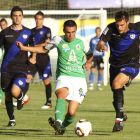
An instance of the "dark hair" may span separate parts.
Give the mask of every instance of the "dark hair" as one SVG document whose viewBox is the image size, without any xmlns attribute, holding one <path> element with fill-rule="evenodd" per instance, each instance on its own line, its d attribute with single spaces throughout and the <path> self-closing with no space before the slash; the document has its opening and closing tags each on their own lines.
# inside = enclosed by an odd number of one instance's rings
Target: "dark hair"
<svg viewBox="0 0 140 140">
<path fill-rule="evenodd" d="M 35 19 L 37 15 L 41 15 L 44 19 L 44 13 L 40 11 L 38 11 L 35 15 Z"/>
<path fill-rule="evenodd" d="M 129 21 L 129 14 L 125 11 L 120 11 L 115 14 L 115 18 L 116 22 L 119 21 L 125 20 L 126 22 Z"/>
<path fill-rule="evenodd" d="M 101 32 L 101 28 L 100 27 L 96 27 L 95 31 L 98 29 L 100 29 Z"/>
<path fill-rule="evenodd" d="M 1 22 L 6 22 L 6 25 L 7 23 L 6 19 L 2 18 L 0 21 Z"/>
<path fill-rule="evenodd" d="M 64 26 L 63 27 L 65 31 L 66 26 L 71 27 L 75 26 L 77 29 L 77 25 L 75 21 L 73 20 L 68 20 L 64 22 Z"/>
<path fill-rule="evenodd" d="M 11 11 L 11 18 L 13 14 L 13 12 L 17 11 L 21 11 L 23 16 L 23 10 L 18 6 L 14 6 Z"/>
</svg>

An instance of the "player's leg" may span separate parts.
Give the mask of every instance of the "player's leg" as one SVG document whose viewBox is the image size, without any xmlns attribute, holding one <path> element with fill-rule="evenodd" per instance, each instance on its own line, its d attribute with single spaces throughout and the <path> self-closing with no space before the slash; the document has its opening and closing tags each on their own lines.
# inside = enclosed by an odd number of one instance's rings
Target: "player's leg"
<svg viewBox="0 0 140 140">
<path fill-rule="evenodd" d="M 45 102 L 44 106 L 40 107 L 43 109 L 47 109 L 52 107 L 51 100 L 52 89 L 51 84 L 49 78 L 43 80 L 45 86 L 46 100 L 46 104 Z"/>
<path fill-rule="evenodd" d="M 98 75 L 98 79 L 97 88 L 98 90 L 102 90 L 101 86 L 102 78 L 102 74 L 104 67 L 104 65 L 102 57 L 98 57 L 97 59 L 97 63 Z"/>
</svg>

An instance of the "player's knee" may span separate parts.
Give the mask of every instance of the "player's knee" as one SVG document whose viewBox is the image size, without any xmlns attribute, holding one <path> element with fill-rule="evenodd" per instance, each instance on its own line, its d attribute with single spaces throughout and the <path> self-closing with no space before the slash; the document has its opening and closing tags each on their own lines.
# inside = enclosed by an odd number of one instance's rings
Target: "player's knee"
<svg viewBox="0 0 140 140">
<path fill-rule="evenodd" d="M 68 116 L 70 117 L 74 117 L 75 116 L 75 112 L 72 110 L 68 112 Z"/>
<path fill-rule="evenodd" d="M 117 89 L 121 88 L 121 86 L 119 82 L 120 81 L 114 80 L 112 84 L 113 89 Z"/>
</svg>

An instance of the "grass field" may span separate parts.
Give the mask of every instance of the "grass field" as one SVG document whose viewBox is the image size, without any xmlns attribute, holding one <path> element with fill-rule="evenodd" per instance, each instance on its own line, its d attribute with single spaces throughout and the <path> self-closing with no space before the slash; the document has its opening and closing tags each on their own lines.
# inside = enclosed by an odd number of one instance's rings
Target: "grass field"
<svg viewBox="0 0 140 140">
<path fill-rule="evenodd" d="M 53 87 L 52 102 L 53 108 L 46 110 L 41 110 L 40 108 L 45 102 L 45 92 L 44 94 L 45 89 L 43 85 L 30 85 L 30 90 L 29 88 L 28 94 L 31 99 L 30 102 L 25 105 L 20 111 L 15 108 L 16 127 L 4 127 L 8 124 L 9 120 L 7 115 L 4 103 L 4 98 L 0 109 L 0 140 L 76 140 L 82 140 L 80 139 L 89 140 L 120 140 L 118 139 L 125 140 L 140 140 L 140 83 L 132 83 L 130 87 L 125 90 L 124 96 L 125 100 L 124 111 L 128 116 L 128 120 L 124 124 L 124 130 L 120 132 L 116 133 L 112 133 L 112 129 L 115 122 L 115 114 L 114 109 L 112 103 L 112 93 L 109 86 L 103 87 L 105 89 L 102 91 L 97 91 L 96 89 L 92 91 L 88 91 L 87 95 L 81 105 L 80 105 L 76 114 L 75 120 L 67 129 L 66 133 L 62 136 L 55 136 L 53 128 L 49 126 L 48 121 L 48 117 L 54 117 L 54 111 L 56 102 L 56 98 L 54 92 L 54 84 Z M 78 137 L 74 132 L 74 124 L 80 119 L 85 119 L 89 120 L 92 124 L 92 134 L 87 137 Z M 67 110 L 68 103 L 66 103 L 66 108 Z"/>
</svg>

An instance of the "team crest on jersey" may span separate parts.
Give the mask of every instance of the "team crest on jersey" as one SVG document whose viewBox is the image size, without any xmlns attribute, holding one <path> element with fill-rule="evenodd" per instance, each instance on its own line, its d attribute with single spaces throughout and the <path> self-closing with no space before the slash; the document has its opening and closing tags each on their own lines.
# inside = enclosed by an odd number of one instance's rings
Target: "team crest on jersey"
<svg viewBox="0 0 140 140">
<path fill-rule="evenodd" d="M 134 39 L 135 38 L 135 34 L 133 34 L 129 36 L 131 37 L 129 38 Z"/>
<path fill-rule="evenodd" d="M 81 87 L 79 90 L 80 97 L 82 96 L 86 96 L 83 94 L 83 89 Z"/>
<path fill-rule="evenodd" d="M 95 44 L 96 44 L 96 40 L 93 40 L 92 43 Z"/>
<path fill-rule="evenodd" d="M 125 69 L 126 68 L 121 68 L 120 71 L 124 71 Z"/>
<path fill-rule="evenodd" d="M 78 43 L 76 46 L 77 51 L 78 50 L 82 49 L 81 48 L 81 47 Z"/>
<path fill-rule="evenodd" d="M 23 85 L 23 82 L 20 80 L 18 81 L 19 85 Z"/>
<path fill-rule="evenodd" d="M 43 31 L 40 31 L 41 36 L 43 33 Z"/>
<path fill-rule="evenodd" d="M 107 26 L 103 32 L 104 35 L 106 35 L 109 30 L 109 28 Z"/>
<path fill-rule="evenodd" d="M 67 44 L 63 44 L 63 46 L 62 47 L 65 52 L 68 50 L 70 50 L 70 49 Z"/>
<path fill-rule="evenodd" d="M 23 34 L 23 38 L 26 39 L 27 39 L 28 35 Z"/>
</svg>

